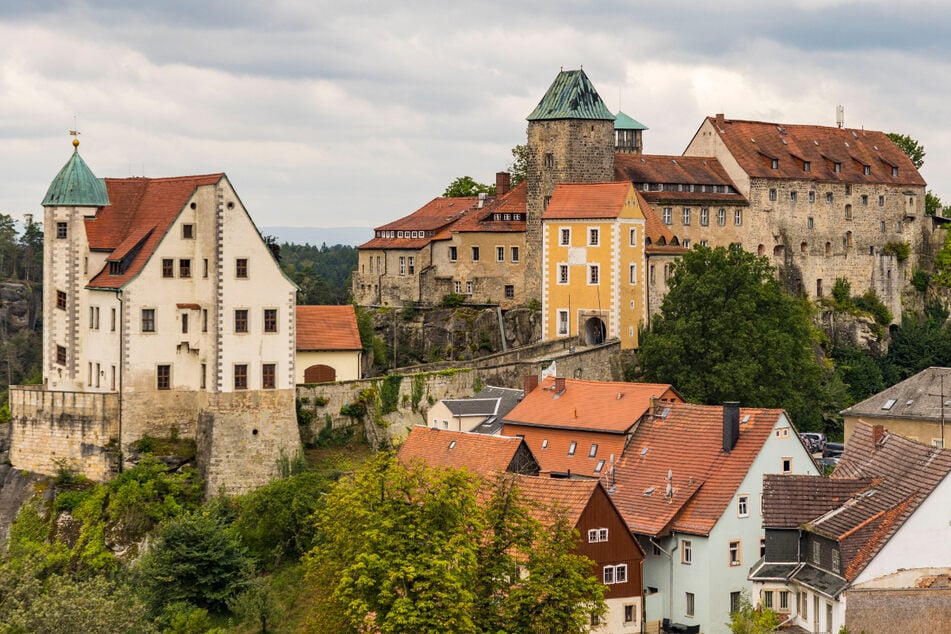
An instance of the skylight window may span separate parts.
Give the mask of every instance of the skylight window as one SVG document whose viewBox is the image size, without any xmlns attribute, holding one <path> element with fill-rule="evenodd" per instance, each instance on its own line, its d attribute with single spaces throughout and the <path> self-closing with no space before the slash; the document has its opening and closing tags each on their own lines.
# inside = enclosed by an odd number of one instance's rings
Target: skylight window
<svg viewBox="0 0 951 634">
<path fill-rule="evenodd" d="M 594 470 L 595 473 L 599 473 L 602 471 L 605 464 L 605 460 L 601 459 L 602 460 L 599 460 Z"/>
<path fill-rule="evenodd" d="M 888 399 L 884 405 L 882 407 L 883 410 L 890 410 L 897 401 L 896 399 Z"/>
<path fill-rule="evenodd" d="M 644 495 L 647 496 L 649 496 L 654 492 L 655 488 L 656 487 L 649 487 L 644 491 Z"/>
<path fill-rule="evenodd" d="M 453 449 L 456 445 L 456 441 L 454 440 L 449 443 L 449 449 Z"/>
</svg>

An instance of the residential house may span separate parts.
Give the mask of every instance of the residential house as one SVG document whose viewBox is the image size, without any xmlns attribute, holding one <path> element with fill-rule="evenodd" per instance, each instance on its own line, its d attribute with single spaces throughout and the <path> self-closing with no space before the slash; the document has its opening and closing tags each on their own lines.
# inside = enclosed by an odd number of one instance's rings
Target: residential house
<svg viewBox="0 0 951 634">
<path fill-rule="evenodd" d="M 563 518 L 578 532 L 579 540 L 575 552 L 593 560 L 593 573 L 607 585 L 605 600 L 609 611 L 602 620 L 592 624 L 591 632 L 640 632 L 643 610 L 641 565 L 644 558 L 643 551 L 631 534 L 603 486 L 595 479 L 574 480 L 537 477 L 539 467 L 523 438 L 457 432 L 418 426 L 413 428 L 399 452 L 400 460 L 406 462 L 421 460 L 428 464 L 464 468 L 489 479 L 503 473 L 510 475 L 514 484 L 529 503 L 532 514 L 546 525 Z"/>
<path fill-rule="evenodd" d="M 299 446 L 294 410 L 295 360 L 293 352 L 296 286 L 283 274 L 225 174 L 160 178 L 96 178 L 79 154 L 76 140 L 73 155 L 54 179 L 44 199 L 44 271 L 43 386 L 11 387 L 11 414 L 15 421 L 10 459 L 16 467 L 52 474 L 64 463 L 99 481 L 119 470 L 119 455 L 129 455 L 130 445 L 144 436 L 195 439 L 208 488 L 240 490 L 263 483 L 275 473 L 279 451 L 291 453 Z"/>
<path fill-rule="evenodd" d="M 947 501 L 951 495 L 951 451 L 922 444 L 886 430 L 881 426 L 858 422 L 837 468 L 829 477 L 785 477 L 765 475 L 763 485 L 763 524 L 766 530 L 765 556 L 749 571 L 759 602 L 782 613 L 789 622 L 811 632 L 835 632 L 844 626 L 855 631 L 889 631 L 932 631 L 951 616 L 950 592 L 928 592 L 937 577 L 951 573 L 951 528 L 948 521 Z M 903 610 L 890 615 L 892 603 Z M 935 614 L 943 615 L 941 622 L 931 621 Z M 902 613 L 904 622 L 894 621 Z"/>
<path fill-rule="evenodd" d="M 502 436 L 522 436 L 538 460 L 543 473 L 561 477 L 607 478 L 615 462 L 620 459 L 643 416 L 651 411 L 655 403 L 671 404 L 683 401 L 672 385 L 617 382 L 603 382 L 550 376 L 538 385 L 536 377 L 526 377 L 524 399 L 503 418 Z"/>
<path fill-rule="evenodd" d="M 427 413 L 433 427 L 458 431 L 475 431 L 479 433 L 498 434 L 501 429 L 503 417 L 523 399 L 523 391 L 509 388 L 487 386 L 469 399 L 443 399 L 434 404 Z"/>
<path fill-rule="evenodd" d="M 951 424 L 945 429 L 945 418 L 951 418 L 951 369 L 942 367 L 930 367 L 842 411 L 846 439 L 850 438 L 857 425 L 861 422 L 884 425 L 890 432 L 902 435 L 915 441 L 939 447 L 945 447 L 945 433 L 951 438 Z"/>
<path fill-rule="evenodd" d="M 646 621 L 670 624 L 669 631 L 697 628 L 706 633 L 728 632 L 729 613 L 738 607 L 741 595 L 751 587 L 746 575 L 750 564 L 761 556 L 764 535 L 760 514 L 763 474 L 818 474 L 816 467 L 787 415 L 781 409 L 741 408 L 736 404 L 705 406 L 673 402 L 658 405 L 638 423 L 626 448 L 607 480 L 613 501 L 645 551 Z"/>
<path fill-rule="evenodd" d="M 355 380 L 361 378 L 362 348 L 354 305 L 336 306 L 296 306 L 296 380 L 297 384 Z"/>
<path fill-rule="evenodd" d="M 374 238 L 358 247 L 358 268 L 353 277 L 353 296 L 356 303 L 362 305 L 401 305 L 407 302 L 438 304 L 444 296 L 453 293 L 466 296 L 468 302 L 497 304 L 506 308 L 527 302 L 524 292 L 525 210 L 525 184 L 509 189 L 509 174 L 498 173 L 495 196 L 436 198 L 408 216 L 376 228 Z"/>
<path fill-rule="evenodd" d="M 900 293 L 928 238 L 932 226 L 924 221 L 925 183 L 910 159 L 882 132 L 844 127 L 840 119 L 838 127 L 732 120 L 720 114 L 705 119 L 684 152 L 685 156 L 716 158 L 751 207 L 743 220 L 744 232 L 740 241 L 745 250 L 770 257 L 790 290 L 816 299 L 829 294 L 836 279 L 848 279 L 855 294 L 874 289 L 896 316 L 900 314 Z M 908 244 L 911 255 L 907 261 L 898 261 L 896 245 Z"/>
</svg>

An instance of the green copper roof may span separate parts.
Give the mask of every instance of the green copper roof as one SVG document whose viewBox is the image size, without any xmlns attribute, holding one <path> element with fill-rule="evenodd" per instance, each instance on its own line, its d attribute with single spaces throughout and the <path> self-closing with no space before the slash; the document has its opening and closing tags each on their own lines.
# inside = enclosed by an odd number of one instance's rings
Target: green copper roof
<svg viewBox="0 0 951 634">
<path fill-rule="evenodd" d="M 527 117 L 527 121 L 571 119 L 611 120 L 615 118 L 607 108 L 582 69 L 571 71 L 561 71 L 533 112 Z"/>
<path fill-rule="evenodd" d="M 615 129 L 632 130 L 647 130 L 648 128 L 624 113 L 619 111 L 615 118 Z"/>
<path fill-rule="evenodd" d="M 109 205 L 109 200 L 104 182 L 96 177 L 89 168 L 79 154 L 77 145 L 70 159 L 60 171 L 50 186 L 43 201 L 42 206 L 82 206 L 97 207 Z"/>
</svg>

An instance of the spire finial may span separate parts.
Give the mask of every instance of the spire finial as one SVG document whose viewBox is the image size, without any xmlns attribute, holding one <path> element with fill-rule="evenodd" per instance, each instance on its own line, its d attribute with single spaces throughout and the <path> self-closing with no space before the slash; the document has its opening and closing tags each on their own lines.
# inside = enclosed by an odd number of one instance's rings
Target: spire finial
<svg viewBox="0 0 951 634">
<path fill-rule="evenodd" d="M 73 136 L 74 138 L 72 142 L 74 148 L 78 148 L 80 142 L 78 138 L 78 136 L 80 133 L 77 129 L 73 129 L 69 131 L 69 135 Z"/>
</svg>

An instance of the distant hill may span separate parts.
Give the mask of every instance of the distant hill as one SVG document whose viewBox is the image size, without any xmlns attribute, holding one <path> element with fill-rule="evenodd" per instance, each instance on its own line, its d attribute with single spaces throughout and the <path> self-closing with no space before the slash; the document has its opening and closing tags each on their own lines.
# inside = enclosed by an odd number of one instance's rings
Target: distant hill
<svg viewBox="0 0 951 634">
<path fill-rule="evenodd" d="M 373 227 L 339 227 L 327 228 L 305 227 L 261 227 L 260 230 L 263 236 L 274 236 L 278 243 L 307 244 L 318 246 L 325 243 L 329 246 L 338 244 L 350 246 L 357 246 L 373 238 Z"/>
</svg>

